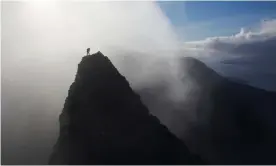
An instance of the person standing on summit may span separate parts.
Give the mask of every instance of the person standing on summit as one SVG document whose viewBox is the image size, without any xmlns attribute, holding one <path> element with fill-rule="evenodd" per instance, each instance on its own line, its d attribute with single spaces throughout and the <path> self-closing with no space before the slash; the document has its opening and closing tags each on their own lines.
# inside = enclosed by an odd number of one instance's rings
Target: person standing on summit
<svg viewBox="0 0 276 166">
<path fill-rule="evenodd" d="M 87 55 L 90 55 L 90 48 L 87 48 Z"/>
</svg>

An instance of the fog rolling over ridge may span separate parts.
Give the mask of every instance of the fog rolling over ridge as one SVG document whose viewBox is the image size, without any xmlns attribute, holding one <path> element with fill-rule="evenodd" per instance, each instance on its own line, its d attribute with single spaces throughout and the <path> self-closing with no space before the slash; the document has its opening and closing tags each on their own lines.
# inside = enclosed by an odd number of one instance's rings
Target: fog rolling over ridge
<svg viewBox="0 0 276 166">
<path fill-rule="evenodd" d="M 51 152 L 58 133 L 58 116 L 62 110 L 69 87 L 75 77 L 77 66 L 81 59 L 86 53 L 86 48 L 91 48 L 91 54 L 100 51 L 111 60 L 114 65 L 130 84 L 131 88 L 140 93 L 143 101 L 147 101 L 148 94 L 143 92 L 153 92 L 157 100 L 150 103 L 144 103 L 176 136 L 183 136 L 182 132 L 189 128 L 188 123 L 193 123 L 199 120 L 193 105 L 182 105 L 182 101 L 196 103 L 198 95 L 199 85 L 205 87 L 206 81 L 195 82 L 188 71 L 190 64 L 181 62 L 183 57 L 195 57 L 201 59 L 210 67 L 221 73 L 255 86 L 260 85 L 267 85 L 260 88 L 276 91 L 276 84 L 273 59 L 275 49 L 271 49 L 271 54 L 266 51 L 264 56 L 260 56 L 266 48 L 275 48 L 276 27 L 275 20 L 265 22 L 257 32 L 242 31 L 233 36 L 227 37 L 217 37 L 195 42 L 183 42 L 175 31 L 174 26 L 160 8 L 156 2 L 99 2 L 83 1 L 79 2 L 71 1 L 33 1 L 14 2 L 10 1 L 1 2 L 2 29 L 2 113 L 2 164 L 47 164 Z M 177 117 L 172 110 L 186 111 L 182 116 Z M 187 121 L 179 124 L 182 120 L 184 114 Z M 206 123 L 201 116 L 202 124 Z M 204 114 L 208 115 L 208 108 Z M 253 53 L 251 47 L 256 49 Z M 269 47 L 261 47 L 265 44 Z M 229 98 L 234 98 L 235 94 Z"/>
<path fill-rule="evenodd" d="M 140 74 L 138 78 L 132 77 L 134 83 L 136 79 L 144 83 L 155 78 L 148 75 L 154 65 L 156 73 L 169 72 L 162 63 L 157 66 L 160 57 L 174 54 L 171 50 L 176 50 L 178 46 L 177 38 L 165 16 L 154 2 L 85 2 L 31 1 L 23 2 L 2 2 L 2 153 L 2 162 L 8 164 L 46 164 L 58 131 L 58 116 L 63 106 L 67 92 L 76 72 L 77 66 L 87 47 L 91 47 L 91 53 L 100 50 L 114 62 L 121 72 L 132 75 Z M 126 50 L 128 55 L 133 55 L 133 62 L 137 61 L 135 55 L 137 51 L 151 57 L 151 62 L 141 59 L 137 65 L 145 72 L 128 69 L 124 69 L 123 64 L 115 58 L 125 53 L 119 50 Z M 165 51 L 170 52 L 163 55 Z"/>
</svg>

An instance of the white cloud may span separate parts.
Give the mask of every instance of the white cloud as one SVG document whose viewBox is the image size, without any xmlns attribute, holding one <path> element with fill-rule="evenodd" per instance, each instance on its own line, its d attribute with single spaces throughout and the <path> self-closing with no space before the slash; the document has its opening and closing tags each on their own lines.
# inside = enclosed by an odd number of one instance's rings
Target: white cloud
<svg viewBox="0 0 276 166">
<path fill-rule="evenodd" d="M 163 50 L 168 50 L 172 49 L 178 45 L 176 37 L 168 20 L 155 2 L 136 2 L 62 1 L 30 1 L 18 2 L 6 1 L 1 3 L 2 7 L 1 9 L 2 51 L 2 125 L 4 133 L 2 139 L 4 146 L 2 150 L 4 156 L 1 161 L 14 162 L 20 161 L 23 164 L 46 164 L 48 155 L 50 152 L 58 130 L 58 115 L 62 108 L 69 86 L 72 82 L 76 72 L 77 65 L 85 53 L 87 47 L 91 47 L 91 52 L 95 52 L 99 50 L 114 60 L 118 56 L 123 52 L 119 50 L 128 50 L 128 54 L 135 54 L 135 51 L 146 53 L 154 52 L 161 48 Z M 139 68 L 143 70 L 140 80 L 146 78 L 149 68 L 155 60 L 151 58 L 151 65 L 148 62 Z M 36 158 L 33 157 L 36 152 Z"/>
<path fill-rule="evenodd" d="M 246 28 L 241 28 L 240 32 L 234 35 L 230 36 L 223 36 L 206 38 L 205 40 L 192 42 L 188 42 L 184 45 L 189 48 L 202 48 L 220 51 L 227 52 L 239 53 L 243 54 L 246 53 L 241 50 L 240 51 L 242 52 L 239 52 L 239 49 L 246 46 L 247 47 L 251 47 L 252 45 L 252 50 L 255 46 L 259 47 L 265 43 L 265 45 L 271 45 L 268 43 L 273 42 L 270 44 L 275 44 L 276 32 L 276 20 L 265 20 L 267 21 L 262 21 L 260 27 L 257 31 L 252 31 L 244 29 Z M 253 52 L 249 52 L 253 54 L 255 53 Z"/>
<path fill-rule="evenodd" d="M 276 59 L 276 20 L 274 19 L 269 20 L 261 21 L 259 26 L 254 31 L 242 28 L 239 33 L 231 36 L 213 37 L 200 41 L 189 42 L 185 43 L 182 52 L 188 53 L 189 55 L 197 57 L 205 62 L 210 66 L 222 74 L 226 76 L 233 77 L 243 80 L 254 86 L 270 90 L 276 91 L 276 86 L 275 88 L 276 80 L 276 69 L 275 65 Z"/>
</svg>

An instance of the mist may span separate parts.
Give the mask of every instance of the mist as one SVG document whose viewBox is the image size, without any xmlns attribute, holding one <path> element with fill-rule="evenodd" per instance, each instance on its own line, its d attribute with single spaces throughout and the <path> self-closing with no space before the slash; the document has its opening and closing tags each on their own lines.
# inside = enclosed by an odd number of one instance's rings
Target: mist
<svg viewBox="0 0 276 166">
<path fill-rule="evenodd" d="M 79 2 L 67 1 L 23 1 L 21 2 L 2 2 L 2 112 L 2 162 L 6 164 L 47 164 L 48 158 L 58 134 L 58 117 L 62 109 L 69 87 L 73 80 L 77 70 L 77 65 L 85 54 L 86 48 L 91 47 L 91 53 L 99 51 L 108 56 L 121 73 L 125 76 L 135 90 L 152 86 L 157 82 L 164 84 L 170 89 L 166 95 L 172 100 L 183 100 L 185 88 L 180 88 L 182 84 L 178 77 L 178 67 L 176 63 L 176 56 L 181 46 L 170 22 L 155 2 L 89 2 L 83 1 Z M 172 108 L 163 108 L 164 113 Z M 171 118 L 166 114 L 167 119 Z"/>
<path fill-rule="evenodd" d="M 222 75 L 238 78 L 250 85 L 269 90 L 275 91 L 275 67 L 273 63 L 275 50 L 275 20 L 261 22 L 261 26 L 255 31 L 250 31 L 243 29 L 239 32 L 231 36 L 220 36 L 208 38 L 202 41 L 184 42 L 175 31 L 174 26 L 162 11 L 156 2 L 132 2 L 64 1 L 52 0 L 48 1 L 32 0 L 34 1 L 1 2 L 1 31 L 2 43 L 1 47 L 2 63 L 2 105 L 1 109 L 2 119 L 2 164 L 47 164 L 48 158 L 59 133 L 58 117 L 61 112 L 69 87 L 73 81 L 77 70 L 77 65 L 86 54 L 86 48 L 91 48 L 91 53 L 100 51 L 109 58 L 121 74 L 125 76 L 133 89 L 141 94 L 142 100 L 153 114 L 157 116 L 173 133 L 179 136 L 188 128 L 187 124 L 198 120 L 193 108 L 182 105 L 183 101 L 187 103 L 196 101 L 190 97 L 190 92 L 198 88 L 195 82 L 187 76 L 185 83 L 181 80 L 186 74 L 179 58 L 190 56 L 198 58 Z M 189 112 L 174 114 L 173 110 L 179 110 L 186 107 Z M 144 99 L 143 93 L 153 93 L 144 96 L 152 96 L 151 100 Z"/>
</svg>

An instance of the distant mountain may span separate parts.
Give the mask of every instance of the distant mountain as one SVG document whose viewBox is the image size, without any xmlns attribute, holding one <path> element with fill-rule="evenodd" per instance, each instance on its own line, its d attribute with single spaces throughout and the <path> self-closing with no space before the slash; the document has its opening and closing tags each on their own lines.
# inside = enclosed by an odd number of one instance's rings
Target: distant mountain
<svg viewBox="0 0 276 166">
<path fill-rule="evenodd" d="M 147 108 L 141 101 L 139 96 L 131 89 L 127 80 L 120 74 L 107 57 L 105 57 L 102 53 L 98 53 L 84 57 L 78 66 L 78 70 L 75 79 L 70 88 L 60 118 L 60 134 L 49 162 L 51 164 L 126 164 L 201 164 L 203 163 L 199 157 L 191 154 L 183 142 L 171 133 L 155 116 L 151 115 Z"/>
<path fill-rule="evenodd" d="M 179 77 L 182 79 L 183 87 L 187 89 L 187 99 L 176 103 L 164 97 L 164 92 L 167 87 L 161 84 L 135 90 L 141 95 L 143 102 L 146 104 L 153 114 L 157 116 L 172 131 L 185 141 L 188 147 L 194 152 L 198 153 L 206 160 L 213 164 L 276 164 L 276 160 L 274 156 L 276 153 L 276 93 L 267 91 L 231 81 L 219 75 L 214 71 L 198 60 L 190 57 L 186 57 L 179 60 L 182 72 Z M 170 107 L 171 111 L 163 113 L 161 105 Z M 170 122 L 166 117 L 170 117 Z"/>
</svg>

